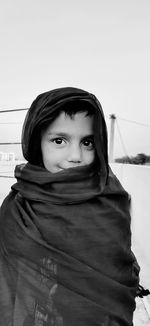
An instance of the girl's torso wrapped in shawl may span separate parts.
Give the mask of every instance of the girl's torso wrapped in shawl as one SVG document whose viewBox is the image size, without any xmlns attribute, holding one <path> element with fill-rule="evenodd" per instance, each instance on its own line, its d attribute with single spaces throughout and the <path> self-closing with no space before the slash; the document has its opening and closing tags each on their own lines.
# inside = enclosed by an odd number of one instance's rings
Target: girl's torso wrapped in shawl
<svg viewBox="0 0 150 326">
<path fill-rule="evenodd" d="M 131 250 L 131 239 L 129 205 L 130 207 L 129 197 L 107 165 L 103 169 L 103 164 L 106 156 L 103 151 L 103 161 L 100 161 L 100 167 L 99 171 L 92 165 L 85 167 L 69 169 L 56 174 L 52 174 L 41 167 L 29 163 L 16 167 L 15 175 L 18 182 L 12 186 L 12 190 L 5 200 L 1 208 L 0 227 L 0 325 L 5 326 L 131 326 L 133 314 L 135 307 L 135 298 L 138 285 L 138 266 L 135 258 Z"/>
</svg>

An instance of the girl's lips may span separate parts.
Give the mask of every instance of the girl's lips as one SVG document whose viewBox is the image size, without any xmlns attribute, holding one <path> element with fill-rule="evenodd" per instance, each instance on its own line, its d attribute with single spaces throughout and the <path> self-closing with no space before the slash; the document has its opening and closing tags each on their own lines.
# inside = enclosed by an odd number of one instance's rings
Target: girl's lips
<svg viewBox="0 0 150 326">
<path fill-rule="evenodd" d="M 72 164 L 74 165 L 70 165 L 66 167 L 57 166 L 58 171 L 62 171 L 70 168 L 75 168 L 80 166 L 84 166 L 80 164 Z"/>
<path fill-rule="evenodd" d="M 58 172 L 61 171 L 63 171 L 65 169 L 61 167 L 59 165 L 57 168 Z"/>
</svg>

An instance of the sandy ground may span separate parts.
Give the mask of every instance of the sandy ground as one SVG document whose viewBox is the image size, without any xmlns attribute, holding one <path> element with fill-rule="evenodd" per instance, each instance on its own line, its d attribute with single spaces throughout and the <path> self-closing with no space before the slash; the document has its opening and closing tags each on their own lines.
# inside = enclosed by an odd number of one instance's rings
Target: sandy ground
<svg viewBox="0 0 150 326">
<path fill-rule="evenodd" d="M 12 184 L 13 184 L 17 181 L 13 178 L 14 170 L 14 163 L 10 164 L 11 163 L 7 162 L 4 164 L 0 163 L 0 206 L 3 200 L 10 190 Z M 150 326 L 150 295 L 142 299 L 141 298 L 137 298 L 136 301 L 136 309 L 134 314 L 133 325 L 136 326 Z M 23 162 L 17 162 L 17 164 L 21 163 Z"/>
</svg>

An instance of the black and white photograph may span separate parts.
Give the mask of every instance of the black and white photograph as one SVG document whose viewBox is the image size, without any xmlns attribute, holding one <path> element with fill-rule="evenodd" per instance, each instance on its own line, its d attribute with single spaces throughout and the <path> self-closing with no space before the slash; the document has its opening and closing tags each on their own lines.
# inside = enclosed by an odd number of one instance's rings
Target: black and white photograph
<svg viewBox="0 0 150 326">
<path fill-rule="evenodd" d="M 0 0 L 0 326 L 150 326 L 150 202 L 149 198 L 150 178 L 150 0 Z"/>
</svg>

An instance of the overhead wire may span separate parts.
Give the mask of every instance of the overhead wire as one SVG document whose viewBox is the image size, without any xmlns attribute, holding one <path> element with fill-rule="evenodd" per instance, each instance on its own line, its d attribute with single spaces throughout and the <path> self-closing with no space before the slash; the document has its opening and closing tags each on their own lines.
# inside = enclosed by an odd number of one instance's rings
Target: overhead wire
<svg viewBox="0 0 150 326">
<path fill-rule="evenodd" d="M 119 125 L 118 120 L 116 117 L 116 124 L 117 128 L 121 143 L 123 151 L 126 157 L 127 155 L 128 157 L 128 153 L 123 139 Z"/>
<path fill-rule="evenodd" d="M 4 176 L 0 175 L 0 178 L 13 178 L 14 179 L 16 177 L 12 176 L 5 176 L 7 175 Z"/>
<path fill-rule="evenodd" d="M 123 120 L 123 121 L 135 124 L 150 128 L 150 124 L 148 124 L 144 123 L 129 119 L 123 118 L 115 114 L 115 117 L 119 120 Z M 111 118 L 109 117 L 113 114 L 109 115 L 110 116 L 106 115 L 107 117 L 108 119 L 108 117 Z"/>
<path fill-rule="evenodd" d="M 11 109 L 7 110 L 9 109 L 4 110 L 0 110 L 0 113 L 5 113 L 10 112 L 8 113 L 13 112 L 15 112 L 28 110 L 28 108 L 24 108 L 20 109 Z"/>
<path fill-rule="evenodd" d="M 11 125 L 22 124 L 22 122 L 0 122 L 0 125 Z"/>
<path fill-rule="evenodd" d="M 116 117 L 120 120 L 122 120 L 130 123 L 134 123 L 134 124 L 146 127 L 149 127 L 150 129 L 150 125 L 148 124 L 143 123 L 135 121 L 136 120 L 133 120 L 122 118 L 118 116 Z"/>
<path fill-rule="evenodd" d="M 16 145 L 21 144 L 21 142 L 0 142 L 0 145 Z"/>
</svg>

